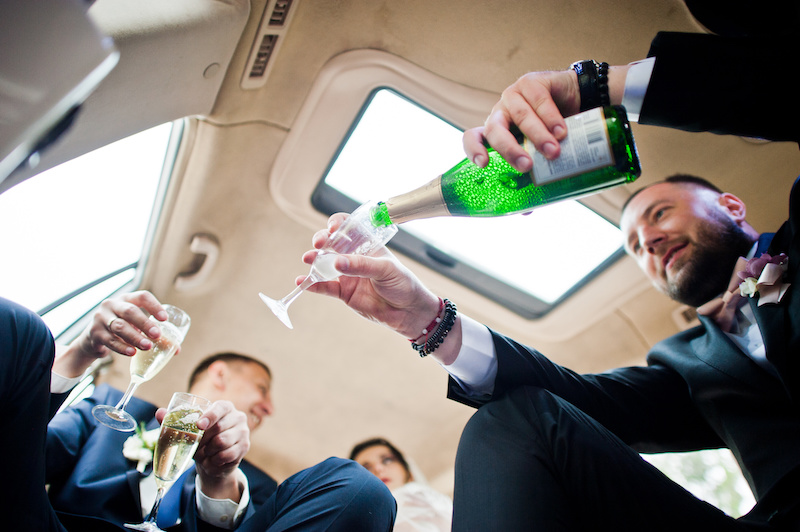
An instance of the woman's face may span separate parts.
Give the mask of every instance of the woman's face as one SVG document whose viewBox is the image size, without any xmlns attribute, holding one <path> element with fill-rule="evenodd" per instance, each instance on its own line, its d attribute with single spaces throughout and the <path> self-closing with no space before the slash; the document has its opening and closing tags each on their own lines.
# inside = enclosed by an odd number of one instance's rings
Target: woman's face
<svg viewBox="0 0 800 532">
<path fill-rule="evenodd" d="M 376 445 L 365 449 L 355 456 L 355 461 L 379 478 L 391 491 L 402 486 L 411 480 L 411 475 L 389 448 L 384 445 Z"/>
</svg>

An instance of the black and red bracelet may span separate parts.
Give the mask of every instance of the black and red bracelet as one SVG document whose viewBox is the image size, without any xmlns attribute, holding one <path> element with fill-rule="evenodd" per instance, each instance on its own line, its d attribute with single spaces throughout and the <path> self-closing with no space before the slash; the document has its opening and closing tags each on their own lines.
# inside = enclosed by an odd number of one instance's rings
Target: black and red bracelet
<svg viewBox="0 0 800 532">
<path fill-rule="evenodd" d="M 424 334 L 426 340 L 420 344 L 415 342 L 423 337 L 421 337 L 412 342 L 412 348 L 419 353 L 420 357 L 424 357 L 434 352 L 443 342 L 455 323 L 457 314 L 457 306 L 448 299 L 441 300 L 444 307 L 442 316 L 435 319 L 433 323 L 439 320 L 435 330 L 429 335 Z"/>
<path fill-rule="evenodd" d="M 418 343 L 423 337 L 427 337 L 428 334 L 432 332 L 437 325 L 441 322 L 441 315 L 445 305 L 444 301 L 440 296 L 439 301 L 439 308 L 435 317 L 428 326 L 424 328 L 419 336 L 414 339 L 409 339 L 410 342 L 414 343 Z"/>
</svg>

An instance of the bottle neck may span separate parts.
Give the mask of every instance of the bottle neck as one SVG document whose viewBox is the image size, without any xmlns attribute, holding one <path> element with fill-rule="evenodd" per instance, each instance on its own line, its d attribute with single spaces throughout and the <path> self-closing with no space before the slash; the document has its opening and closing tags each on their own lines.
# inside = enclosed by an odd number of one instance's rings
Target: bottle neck
<svg viewBox="0 0 800 532">
<path fill-rule="evenodd" d="M 412 220 L 441 216 L 451 216 L 442 196 L 441 183 L 441 175 L 430 182 L 416 189 L 389 199 L 385 203 L 389 217 L 394 224 L 398 224 Z"/>
</svg>

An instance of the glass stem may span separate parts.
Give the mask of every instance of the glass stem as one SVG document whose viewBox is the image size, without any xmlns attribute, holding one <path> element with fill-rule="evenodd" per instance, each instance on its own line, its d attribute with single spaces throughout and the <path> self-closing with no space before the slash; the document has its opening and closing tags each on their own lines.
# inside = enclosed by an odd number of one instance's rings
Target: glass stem
<svg viewBox="0 0 800 532">
<path fill-rule="evenodd" d="M 124 410 L 128 403 L 134 392 L 142 382 L 138 378 L 132 377 L 129 385 L 126 391 L 123 396 L 120 400 L 115 407 L 118 410 Z"/>
<path fill-rule="evenodd" d="M 281 300 L 281 303 L 287 308 L 299 295 L 309 287 L 320 280 L 312 273 L 299 285 L 294 288 L 290 293 Z"/>
<path fill-rule="evenodd" d="M 155 501 L 148 517 L 147 522 L 155 524 L 159 508 L 164 495 L 166 491 L 166 487 L 159 487 L 157 492 Z"/>
</svg>

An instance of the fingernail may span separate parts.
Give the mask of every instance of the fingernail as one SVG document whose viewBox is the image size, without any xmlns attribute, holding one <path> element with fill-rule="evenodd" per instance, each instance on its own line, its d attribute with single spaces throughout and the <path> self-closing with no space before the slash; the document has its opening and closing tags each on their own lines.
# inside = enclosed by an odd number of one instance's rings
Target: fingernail
<svg viewBox="0 0 800 532">
<path fill-rule="evenodd" d="M 530 158 L 524 156 L 520 156 L 515 162 L 515 166 L 519 171 L 526 172 L 531 169 L 532 165 Z"/>
<path fill-rule="evenodd" d="M 482 155 L 479 154 L 474 157 L 473 162 L 478 167 L 482 168 L 486 165 L 488 161 L 486 157 Z"/>
<path fill-rule="evenodd" d="M 153 347 L 153 343 L 147 339 L 143 339 L 140 343 L 140 349 L 146 351 L 152 348 Z"/>
<path fill-rule="evenodd" d="M 566 129 L 562 126 L 560 125 L 556 125 L 553 129 L 552 133 L 556 138 L 560 138 L 566 133 Z"/>
<path fill-rule="evenodd" d="M 544 154 L 547 159 L 552 159 L 556 157 L 557 151 L 557 145 L 553 143 L 549 142 L 544 144 L 542 149 Z"/>
<path fill-rule="evenodd" d="M 125 350 L 126 354 L 130 356 L 134 356 L 136 353 L 136 349 L 132 347 L 127 347 Z"/>
<path fill-rule="evenodd" d="M 335 267 L 339 272 L 344 273 L 349 269 L 350 263 L 349 259 L 345 257 L 338 257 L 335 263 Z"/>
</svg>

